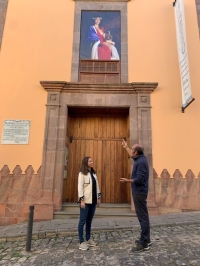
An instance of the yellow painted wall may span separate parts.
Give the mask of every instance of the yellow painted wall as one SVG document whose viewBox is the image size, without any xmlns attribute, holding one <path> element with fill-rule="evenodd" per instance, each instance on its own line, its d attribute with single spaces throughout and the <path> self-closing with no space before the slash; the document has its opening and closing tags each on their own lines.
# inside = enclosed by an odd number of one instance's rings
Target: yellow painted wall
<svg viewBox="0 0 200 266">
<path fill-rule="evenodd" d="M 200 169 L 199 163 L 200 153 L 200 86 L 200 49 L 195 0 L 184 0 L 185 6 L 186 28 L 188 50 L 192 90 L 193 96 L 196 100 L 186 109 L 184 114 L 181 113 L 181 104 L 182 106 L 180 75 L 179 70 L 175 26 L 174 9 L 170 0 L 153 0 L 149 1 L 143 0 L 129 2 L 128 15 L 129 57 L 129 82 L 135 81 L 158 82 L 160 86 L 151 94 L 152 112 L 152 123 L 153 161 L 153 166 L 159 175 L 165 167 L 172 176 L 176 168 L 179 169 L 184 176 L 188 169 L 192 169 L 196 177 L 199 173 Z"/>
<path fill-rule="evenodd" d="M 195 0 L 185 0 L 185 9 L 190 69 L 193 97 L 197 98 L 183 114 L 181 112 L 181 89 L 175 29 L 174 11 L 171 0 L 153 0 L 149 1 L 143 0 L 128 2 L 128 30 L 129 82 L 159 82 L 159 86 L 151 96 L 152 104 L 153 159 L 153 165 L 159 175 L 165 167 L 172 174 L 178 167 L 184 176 L 188 169 L 192 169 L 197 176 L 200 170 L 198 162 L 200 155 L 200 144 L 199 140 L 200 132 L 199 114 L 200 110 L 200 92 L 199 88 L 200 80 L 200 49 Z M 12 169 L 18 164 L 22 167 L 23 172 L 30 163 L 37 170 L 41 164 L 44 133 L 46 102 L 46 92 L 39 84 L 39 80 L 60 80 L 69 81 L 71 72 L 72 45 L 73 37 L 74 1 L 70 0 L 9 0 L 4 31 L 2 46 L 0 53 L 0 87 L 1 91 L 0 118 L 0 132 L 2 132 L 3 119 L 31 119 L 31 128 L 29 145 L 0 145 L 0 169 L 5 163 Z"/>
<path fill-rule="evenodd" d="M 32 165 L 35 171 L 37 171 L 42 161 L 42 151 L 43 147 L 46 103 L 47 93 L 39 84 L 39 80 L 70 80 L 72 49 L 73 28 L 74 18 L 74 2 L 69 0 L 9 0 L 7 12 L 2 45 L 0 53 L 0 87 L 1 91 L 0 108 L 0 133 L 2 137 L 3 119 L 31 119 L 31 125 L 29 145 L 4 145 L 0 144 L 0 169 L 4 164 L 8 165 L 11 171 L 18 163 L 24 172 L 28 165 Z"/>
</svg>

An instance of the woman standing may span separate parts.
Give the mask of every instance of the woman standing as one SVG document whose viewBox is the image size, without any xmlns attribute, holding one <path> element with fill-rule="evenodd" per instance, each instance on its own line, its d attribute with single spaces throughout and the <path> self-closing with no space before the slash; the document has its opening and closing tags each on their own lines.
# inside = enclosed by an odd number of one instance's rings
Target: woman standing
<svg viewBox="0 0 200 266">
<path fill-rule="evenodd" d="M 80 241 L 79 249 L 83 250 L 87 250 L 91 246 L 95 246 L 97 245 L 91 238 L 90 240 L 91 232 L 91 226 L 96 207 L 100 205 L 100 201 L 101 195 L 99 188 L 98 182 L 97 178 L 96 173 L 93 168 L 93 162 L 92 158 L 88 157 L 84 157 L 86 158 L 83 158 L 81 168 L 78 177 L 78 195 L 80 206 L 80 218 L 78 226 L 79 241 Z M 84 242 L 83 230 L 85 223 L 86 225 L 86 242 Z"/>
</svg>

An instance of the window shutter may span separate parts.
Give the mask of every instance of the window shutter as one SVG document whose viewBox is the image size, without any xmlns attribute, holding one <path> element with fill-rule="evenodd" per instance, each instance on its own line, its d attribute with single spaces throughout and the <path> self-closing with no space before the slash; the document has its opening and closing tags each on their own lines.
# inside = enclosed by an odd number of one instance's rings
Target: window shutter
<svg viewBox="0 0 200 266">
<path fill-rule="evenodd" d="M 80 62 L 79 81 L 85 83 L 120 83 L 120 61 L 118 60 L 113 61 L 99 60 L 81 60 Z"/>
</svg>

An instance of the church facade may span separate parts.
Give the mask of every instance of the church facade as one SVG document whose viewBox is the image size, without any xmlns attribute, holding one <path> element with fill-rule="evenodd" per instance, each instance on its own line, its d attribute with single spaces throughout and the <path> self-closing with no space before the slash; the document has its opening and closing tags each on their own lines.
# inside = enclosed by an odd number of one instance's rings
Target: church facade
<svg viewBox="0 0 200 266">
<path fill-rule="evenodd" d="M 106 204 L 130 204 L 130 211 L 134 209 L 129 186 L 119 183 L 119 177 L 130 177 L 133 162 L 120 145 L 124 137 L 130 146 L 137 142 L 142 144 L 150 166 L 148 205 L 151 214 L 196 210 L 200 210 L 200 170 L 199 166 L 200 150 L 199 98 L 200 94 L 199 86 L 200 54 L 199 34 L 200 20 L 200 1 L 184 0 L 185 20 L 188 57 L 193 101 L 183 110 L 182 106 L 181 81 L 178 56 L 175 15 L 173 3 L 166 0 L 141 1 L 125 0 L 86 1 L 72 0 L 46 1 L 0 0 L 0 86 L 1 90 L 0 111 L 0 130 L 1 134 L 0 155 L 0 224 L 19 223 L 27 220 L 28 206 L 35 205 L 35 220 L 53 219 L 54 212 L 62 210 L 62 203 L 77 203 L 77 178 L 83 156 L 92 156 L 99 181 L 102 194 L 102 202 Z"/>
</svg>

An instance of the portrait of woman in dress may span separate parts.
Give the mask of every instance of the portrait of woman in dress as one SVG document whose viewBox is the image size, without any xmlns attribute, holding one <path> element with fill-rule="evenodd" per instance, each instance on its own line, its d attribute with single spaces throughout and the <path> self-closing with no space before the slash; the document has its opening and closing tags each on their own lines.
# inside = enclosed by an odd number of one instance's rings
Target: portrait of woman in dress
<svg viewBox="0 0 200 266">
<path fill-rule="evenodd" d="M 80 54 L 80 58 L 88 59 L 103 60 L 120 60 L 120 26 L 121 28 L 120 21 L 120 12 L 116 11 L 82 11 L 81 28 Z"/>
<path fill-rule="evenodd" d="M 105 32 L 104 27 L 100 27 L 101 17 L 95 17 L 94 20 L 94 25 L 89 27 L 88 36 L 88 42 L 89 40 L 92 44 L 93 42 L 91 54 L 91 59 L 108 60 L 119 60 L 119 55 L 117 50 L 115 46 L 115 44 L 112 40 L 112 35 L 111 37 L 110 32 L 106 33 Z"/>
</svg>

